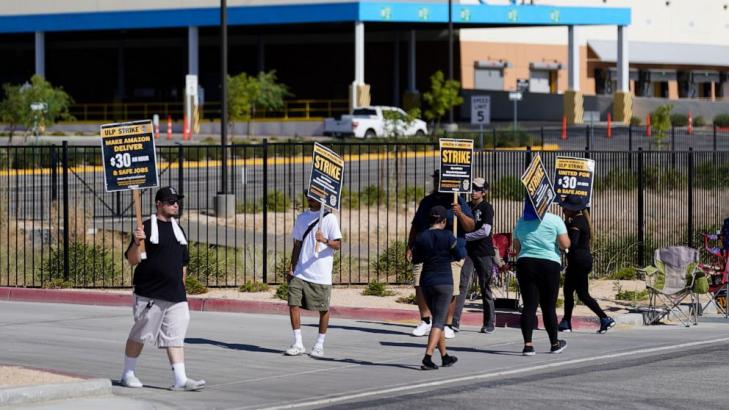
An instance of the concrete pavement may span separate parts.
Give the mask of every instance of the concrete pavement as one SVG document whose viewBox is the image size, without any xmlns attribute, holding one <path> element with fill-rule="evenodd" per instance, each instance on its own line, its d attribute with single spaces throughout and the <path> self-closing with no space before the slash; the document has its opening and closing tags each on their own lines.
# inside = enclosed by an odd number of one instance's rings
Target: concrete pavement
<svg viewBox="0 0 729 410">
<path fill-rule="evenodd" d="M 545 332 L 535 331 L 536 357 L 521 357 L 522 340 L 518 329 L 500 328 L 492 335 L 477 334 L 477 328 L 465 328 L 449 344 L 449 351 L 461 359 L 454 367 L 430 372 L 418 370 L 426 339 L 410 337 L 411 325 L 394 322 L 381 322 L 333 318 L 326 345 L 326 358 L 318 360 L 307 357 L 284 357 L 281 352 L 290 344 L 291 334 L 287 316 L 193 312 L 186 350 L 188 375 L 207 380 L 208 386 L 203 392 L 175 393 L 166 390 L 172 377 L 165 354 L 147 346 L 138 365 L 138 375 L 147 386 L 141 389 L 112 388 L 115 396 L 104 409 L 125 408 L 126 399 L 143 408 L 262 408 L 346 406 L 409 408 L 425 405 L 423 392 L 437 392 L 435 407 L 485 407 L 475 393 L 485 388 L 484 394 L 500 397 L 493 407 L 501 407 L 511 396 L 519 406 L 504 407 L 524 409 L 532 401 L 558 405 L 565 394 L 575 390 L 585 395 L 600 394 L 601 372 L 608 365 L 620 363 L 648 363 L 664 354 L 674 358 L 677 352 L 697 351 L 704 352 L 729 346 L 729 339 L 726 335 L 727 322 L 706 320 L 696 327 L 666 326 L 615 329 L 602 336 L 589 331 L 563 335 L 570 345 L 562 355 L 547 354 L 548 344 Z M 93 377 L 118 379 L 122 366 L 123 344 L 132 322 L 131 308 L 12 302 L 0 302 L 0 344 L 0 362 L 56 369 Z M 660 371 L 647 370 L 639 375 L 655 394 L 677 398 L 687 389 L 676 389 Z M 316 336 L 315 318 L 305 317 L 303 329 L 305 345 L 309 350 Z M 570 390 L 561 391 L 558 383 L 548 389 L 542 382 L 558 376 L 572 382 Z M 713 377 L 727 372 L 719 350 L 714 355 L 718 367 L 708 367 Z M 473 392 L 465 395 L 464 406 L 442 397 L 460 397 L 460 390 Z M 579 403 L 601 408 L 604 403 L 591 397 Z M 688 371 L 696 377 L 702 371 L 678 359 Z M 54 403 L 53 408 L 77 408 L 74 402 Z M 510 388 L 513 380 L 528 393 L 522 396 L 518 387 Z M 702 382 L 689 378 L 684 384 Z M 412 402 L 393 398 L 416 398 Z"/>
</svg>

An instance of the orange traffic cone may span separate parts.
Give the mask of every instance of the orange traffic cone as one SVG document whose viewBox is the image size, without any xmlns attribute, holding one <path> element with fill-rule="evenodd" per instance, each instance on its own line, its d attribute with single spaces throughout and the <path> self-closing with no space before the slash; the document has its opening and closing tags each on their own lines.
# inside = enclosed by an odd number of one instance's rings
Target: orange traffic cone
<svg viewBox="0 0 729 410">
<path fill-rule="evenodd" d="M 167 140 L 172 140 L 172 119 L 171 115 L 168 115 L 167 126 Z"/>
<path fill-rule="evenodd" d="M 646 131 L 646 137 L 651 137 L 651 117 L 649 113 L 646 117 L 646 128 L 645 133 Z"/>
<path fill-rule="evenodd" d="M 690 110 L 688 113 L 688 127 L 687 132 L 690 136 L 693 132 L 693 125 L 692 114 Z"/>
<path fill-rule="evenodd" d="M 611 118 L 611 113 L 607 113 L 607 138 L 612 138 Z"/>
</svg>

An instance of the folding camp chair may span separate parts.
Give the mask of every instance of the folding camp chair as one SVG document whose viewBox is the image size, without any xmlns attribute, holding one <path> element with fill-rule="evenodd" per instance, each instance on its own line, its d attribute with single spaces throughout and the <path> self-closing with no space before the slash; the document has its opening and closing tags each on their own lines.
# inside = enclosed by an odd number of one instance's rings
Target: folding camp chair
<svg viewBox="0 0 729 410">
<path fill-rule="evenodd" d="M 708 279 L 708 291 L 709 299 L 703 306 L 702 311 L 705 311 L 712 304 L 716 307 L 717 313 L 723 314 L 725 318 L 729 318 L 729 311 L 727 308 L 727 294 L 729 290 L 729 253 L 721 247 L 721 239 L 717 234 L 703 234 L 704 242 L 704 252 L 710 263 L 700 263 L 699 267 Z"/>
<path fill-rule="evenodd" d="M 696 325 L 699 307 L 698 299 L 693 291 L 694 282 L 698 271 L 699 254 L 698 250 L 683 246 L 673 246 L 655 250 L 654 265 L 640 270 L 645 276 L 646 287 L 649 294 L 649 308 L 643 312 L 644 324 L 655 324 L 672 313 L 683 324 L 688 327 L 692 324 Z M 682 308 L 686 305 L 682 303 L 687 297 L 690 301 L 687 311 Z"/>
<path fill-rule="evenodd" d="M 493 242 L 497 258 L 500 262 L 495 266 L 494 277 L 494 289 L 496 292 L 495 304 L 497 308 L 505 308 L 518 310 L 520 305 L 519 303 L 520 295 L 515 269 L 516 255 L 512 248 L 512 238 L 511 233 L 498 233 L 493 235 Z"/>
</svg>

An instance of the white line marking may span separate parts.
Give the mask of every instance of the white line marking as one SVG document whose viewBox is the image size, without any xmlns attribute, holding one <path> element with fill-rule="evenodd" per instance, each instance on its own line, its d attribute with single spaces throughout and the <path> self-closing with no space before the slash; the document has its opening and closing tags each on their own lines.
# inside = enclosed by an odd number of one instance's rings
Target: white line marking
<svg viewBox="0 0 729 410">
<path fill-rule="evenodd" d="M 518 369 L 490 373 L 486 373 L 429 382 L 406 386 L 364 392 L 350 395 L 345 395 L 324 399 L 305 402 L 294 403 L 264 408 L 264 410 L 275 410 L 327 405 L 339 402 L 374 396 L 420 389 L 441 386 L 463 382 L 505 376 L 515 375 L 528 372 L 561 367 L 602 360 L 666 351 L 724 342 L 729 342 L 729 338 L 717 339 L 687 343 L 676 345 L 642 349 L 631 351 L 570 360 L 562 362 L 552 363 Z"/>
</svg>

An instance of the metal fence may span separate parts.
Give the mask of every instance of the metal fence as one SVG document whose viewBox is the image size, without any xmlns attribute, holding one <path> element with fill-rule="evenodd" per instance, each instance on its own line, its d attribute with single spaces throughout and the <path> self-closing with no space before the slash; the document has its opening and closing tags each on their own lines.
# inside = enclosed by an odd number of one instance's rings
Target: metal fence
<svg viewBox="0 0 729 410">
<path fill-rule="evenodd" d="M 661 132 L 641 126 L 613 126 L 609 128 L 604 125 L 576 125 L 563 128 L 551 126 L 532 128 L 520 128 L 515 131 L 511 128 L 488 128 L 482 131 L 474 130 L 458 131 L 449 135 L 474 139 L 477 146 L 485 148 L 493 147 L 504 148 L 523 146 L 531 146 L 552 148 L 557 147 L 561 150 L 614 151 L 635 151 L 641 148 L 645 151 L 685 151 L 691 148 L 695 150 L 729 150 L 729 129 L 716 126 L 702 127 L 695 127 L 691 130 L 686 127 L 675 127 Z"/>
<path fill-rule="evenodd" d="M 129 287 L 133 271 L 123 259 L 133 226 L 133 212 L 130 193 L 105 193 L 99 146 L 55 146 L 0 147 L 0 286 Z M 475 157 L 476 175 L 485 177 L 491 184 L 490 200 L 495 205 L 495 232 L 510 232 L 522 210 L 523 189 L 518 179 L 532 155 L 541 154 L 548 169 L 553 169 L 556 155 L 588 156 L 597 162 L 593 209 L 595 276 L 602 276 L 622 267 L 649 264 L 654 248 L 672 244 L 698 245 L 701 232 L 716 230 L 729 211 L 729 151 L 645 151 L 639 148 L 635 151 L 584 151 L 478 150 Z M 181 223 L 190 240 L 190 274 L 212 288 L 238 286 L 248 281 L 282 282 L 292 245 L 291 233 L 294 222 L 304 203 L 303 191 L 309 179 L 311 143 L 266 143 L 260 144 L 227 146 L 227 191 L 236 197 L 235 218 L 218 218 L 214 213 L 213 197 L 221 190 L 221 146 L 166 146 L 157 148 L 161 185 L 175 185 L 184 196 Z M 342 250 L 336 253 L 334 283 L 361 284 L 375 280 L 391 283 L 404 283 L 409 275 L 404 255 L 409 226 L 419 200 L 433 189 L 430 173 L 438 166 L 437 145 L 432 143 L 334 143 L 329 146 L 346 157 L 341 210 L 337 213 L 344 236 Z M 145 214 L 153 213 L 153 189 L 141 195 Z"/>
</svg>

